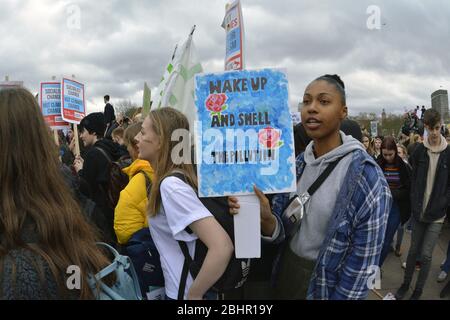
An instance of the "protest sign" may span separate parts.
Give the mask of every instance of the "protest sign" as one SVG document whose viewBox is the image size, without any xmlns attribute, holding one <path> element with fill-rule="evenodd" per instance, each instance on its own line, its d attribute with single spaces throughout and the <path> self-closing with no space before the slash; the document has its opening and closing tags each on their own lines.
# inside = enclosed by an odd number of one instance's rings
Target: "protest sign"
<svg viewBox="0 0 450 320">
<path fill-rule="evenodd" d="M 62 119 L 61 112 L 61 82 L 41 82 L 40 87 L 39 100 L 42 113 L 47 123 L 53 130 L 57 130 L 66 128 L 70 125 Z"/>
<path fill-rule="evenodd" d="M 196 131 L 199 190 L 199 197 L 207 197 L 254 194 L 253 183 L 266 194 L 294 191 L 296 186 L 295 171 L 295 158 L 292 120 L 288 103 L 288 83 L 286 74 L 282 70 L 272 69 L 264 69 L 253 71 L 235 71 L 213 74 L 196 75 L 196 104 L 198 120 L 198 127 Z"/>
<path fill-rule="evenodd" d="M 244 59 L 244 31 L 242 11 L 241 2 L 238 0 L 231 4 L 227 5 L 225 17 L 223 21 L 222 26 L 226 31 L 226 47 L 225 70 L 241 70 L 245 68 Z"/>
<path fill-rule="evenodd" d="M 85 105 L 85 92 L 84 85 L 76 81 L 64 78 L 62 82 L 62 118 L 66 121 L 70 123 L 79 124 L 86 114 Z"/>
<path fill-rule="evenodd" d="M 0 90 L 4 89 L 17 88 L 22 88 L 23 86 L 23 81 L 0 81 Z"/>
<path fill-rule="evenodd" d="M 151 91 L 147 84 L 147 82 L 145 82 L 144 85 L 143 97 L 142 114 L 144 117 L 148 115 L 151 109 Z"/>
<path fill-rule="evenodd" d="M 378 134 L 378 121 L 372 121 L 370 122 L 371 128 L 371 135 L 372 137 L 376 137 Z"/>
</svg>

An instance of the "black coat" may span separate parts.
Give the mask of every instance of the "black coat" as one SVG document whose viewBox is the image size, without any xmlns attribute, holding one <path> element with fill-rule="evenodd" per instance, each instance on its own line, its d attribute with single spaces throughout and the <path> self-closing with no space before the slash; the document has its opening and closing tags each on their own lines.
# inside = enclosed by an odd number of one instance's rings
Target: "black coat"
<svg viewBox="0 0 450 320">
<path fill-rule="evenodd" d="M 0 272 L 0 300 L 48 300 L 77 299 L 77 291 L 63 293 L 58 291 L 58 285 L 49 265 L 45 259 L 39 254 L 29 249 L 21 247 L 9 249 L 2 257 L 0 261 L 0 268 L 2 272 Z M 38 245 L 39 239 L 35 224 L 28 217 L 23 225 L 21 231 L 21 239 L 24 243 Z M 64 275 L 67 270 L 60 270 L 60 274 Z M 63 285 L 66 279 L 60 279 Z M 40 248 L 45 252 L 45 248 Z"/>
<path fill-rule="evenodd" d="M 401 187 L 398 189 L 391 189 L 391 193 L 393 197 L 394 202 L 399 206 L 401 221 L 402 225 L 406 223 L 409 219 L 411 215 L 411 203 L 410 199 L 411 183 L 411 167 L 406 163 L 399 157 L 397 155 L 396 163 L 400 170 L 400 179 Z M 384 162 L 382 157 L 379 157 L 377 161 L 380 166 L 383 171 L 384 169 Z"/>
<path fill-rule="evenodd" d="M 107 190 L 110 180 L 110 165 L 111 161 L 116 161 L 123 155 L 123 149 L 115 142 L 105 139 L 101 139 L 94 144 L 85 154 L 83 169 L 79 171 L 80 179 L 84 181 L 87 189 L 83 190 L 85 195 L 86 196 L 94 201 L 96 205 L 104 214 L 105 225 L 99 228 L 105 239 L 114 239 L 113 221 L 114 219 L 114 208 L 109 207 L 107 195 Z M 108 155 L 108 159 L 102 151 L 98 150 L 99 147 Z"/>
<path fill-rule="evenodd" d="M 115 116 L 115 112 L 113 106 L 108 102 L 105 106 L 104 110 L 104 114 L 105 124 L 106 125 L 110 124 L 112 121 L 116 119 Z"/>
<path fill-rule="evenodd" d="M 450 145 L 440 154 L 437 166 L 435 180 L 431 195 L 422 220 L 421 215 L 423 207 L 424 196 L 426 188 L 429 163 L 429 155 L 426 147 L 420 144 L 410 158 L 410 162 L 412 166 L 412 177 L 411 200 L 412 214 L 416 220 L 427 222 L 433 222 L 445 217 L 447 209 L 450 203 Z"/>
</svg>

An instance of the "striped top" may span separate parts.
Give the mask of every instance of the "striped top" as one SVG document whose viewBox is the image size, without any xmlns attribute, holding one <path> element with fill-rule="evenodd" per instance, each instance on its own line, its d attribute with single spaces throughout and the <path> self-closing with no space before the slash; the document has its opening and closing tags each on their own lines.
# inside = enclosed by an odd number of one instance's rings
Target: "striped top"
<svg viewBox="0 0 450 320">
<path fill-rule="evenodd" d="M 401 187 L 400 174 L 400 168 L 393 164 L 385 164 L 384 169 L 383 167 L 383 172 L 390 188 L 391 189 L 398 189 Z"/>
</svg>

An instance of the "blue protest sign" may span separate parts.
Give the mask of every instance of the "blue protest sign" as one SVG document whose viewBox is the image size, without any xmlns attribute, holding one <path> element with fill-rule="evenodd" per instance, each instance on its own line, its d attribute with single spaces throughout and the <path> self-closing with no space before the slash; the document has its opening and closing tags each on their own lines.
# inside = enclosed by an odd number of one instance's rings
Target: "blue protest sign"
<svg viewBox="0 0 450 320">
<path fill-rule="evenodd" d="M 84 85 L 76 81 L 64 78 L 62 82 L 62 116 L 65 121 L 72 123 L 79 124 L 86 114 L 85 105 L 85 96 Z"/>
<path fill-rule="evenodd" d="M 264 69 L 253 71 L 234 71 L 216 74 L 204 74 L 196 76 L 196 104 L 198 120 L 197 137 L 197 153 L 199 188 L 199 196 L 205 197 L 254 194 L 253 183 L 265 193 L 291 192 L 295 190 L 295 155 L 293 135 L 293 125 L 288 103 L 288 83 L 286 75 L 283 71 L 275 69 Z"/>
<path fill-rule="evenodd" d="M 61 129 L 66 128 L 70 125 L 62 119 L 61 112 L 61 82 L 41 82 L 40 87 L 40 95 L 39 93 L 40 101 L 40 105 L 42 113 L 45 119 L 49 126 L 53 129 Z"/>
</svg>

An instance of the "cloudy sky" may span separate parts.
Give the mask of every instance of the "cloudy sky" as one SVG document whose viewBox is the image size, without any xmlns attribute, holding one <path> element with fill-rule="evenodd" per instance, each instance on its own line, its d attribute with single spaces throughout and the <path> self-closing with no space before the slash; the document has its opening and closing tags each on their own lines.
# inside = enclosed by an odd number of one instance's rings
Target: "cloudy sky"
<svg viewBox="0 0 450 320">
<path fill-rule="evenodd" d="M 450 89 L 450 0 L 323 0 L 242 0 L 246 40 L 246 64 L 248 69 L 267 67 L 287 68 L 290 86 L 290 104 L 293 109 L 301 99 L 306 85 L 316 77 L 325 73 L 338 73 L 346 83 L 350 113 L 387 111 L 398 113 L 417 105 L 430 105 L 430 94 L 439 88 Z M 113 103 L 125 98 L 141 105 L 144 80 L 153 88 L 157 86 L 176 43 L 184 41 L 193 25 L 198 25 L 193 39 L 205 72 L 219 72 L 224 69 L 225 33 L 220 26 L 223 19 L 226 0 L 129 0 L 125 1 L 87 0 L 0 0 L 0 81 L 8 74 L 11 80 L 23 80 L 27 88 L 37 94 L 39 81 L 50 80 L 53 75 L 60 77 L 73 75 L 86 84 L 87 112 L 103 110 L 103 95 L 109 93 Z M 367 22 L 376 22 L 376 17 L 366 11 L 371 4 L 380 8 L 381 20 L 380 29 L 369 29 Z M 74 21 L 73 5 L 80 10 L 79 29 Z"/>
</svg>

